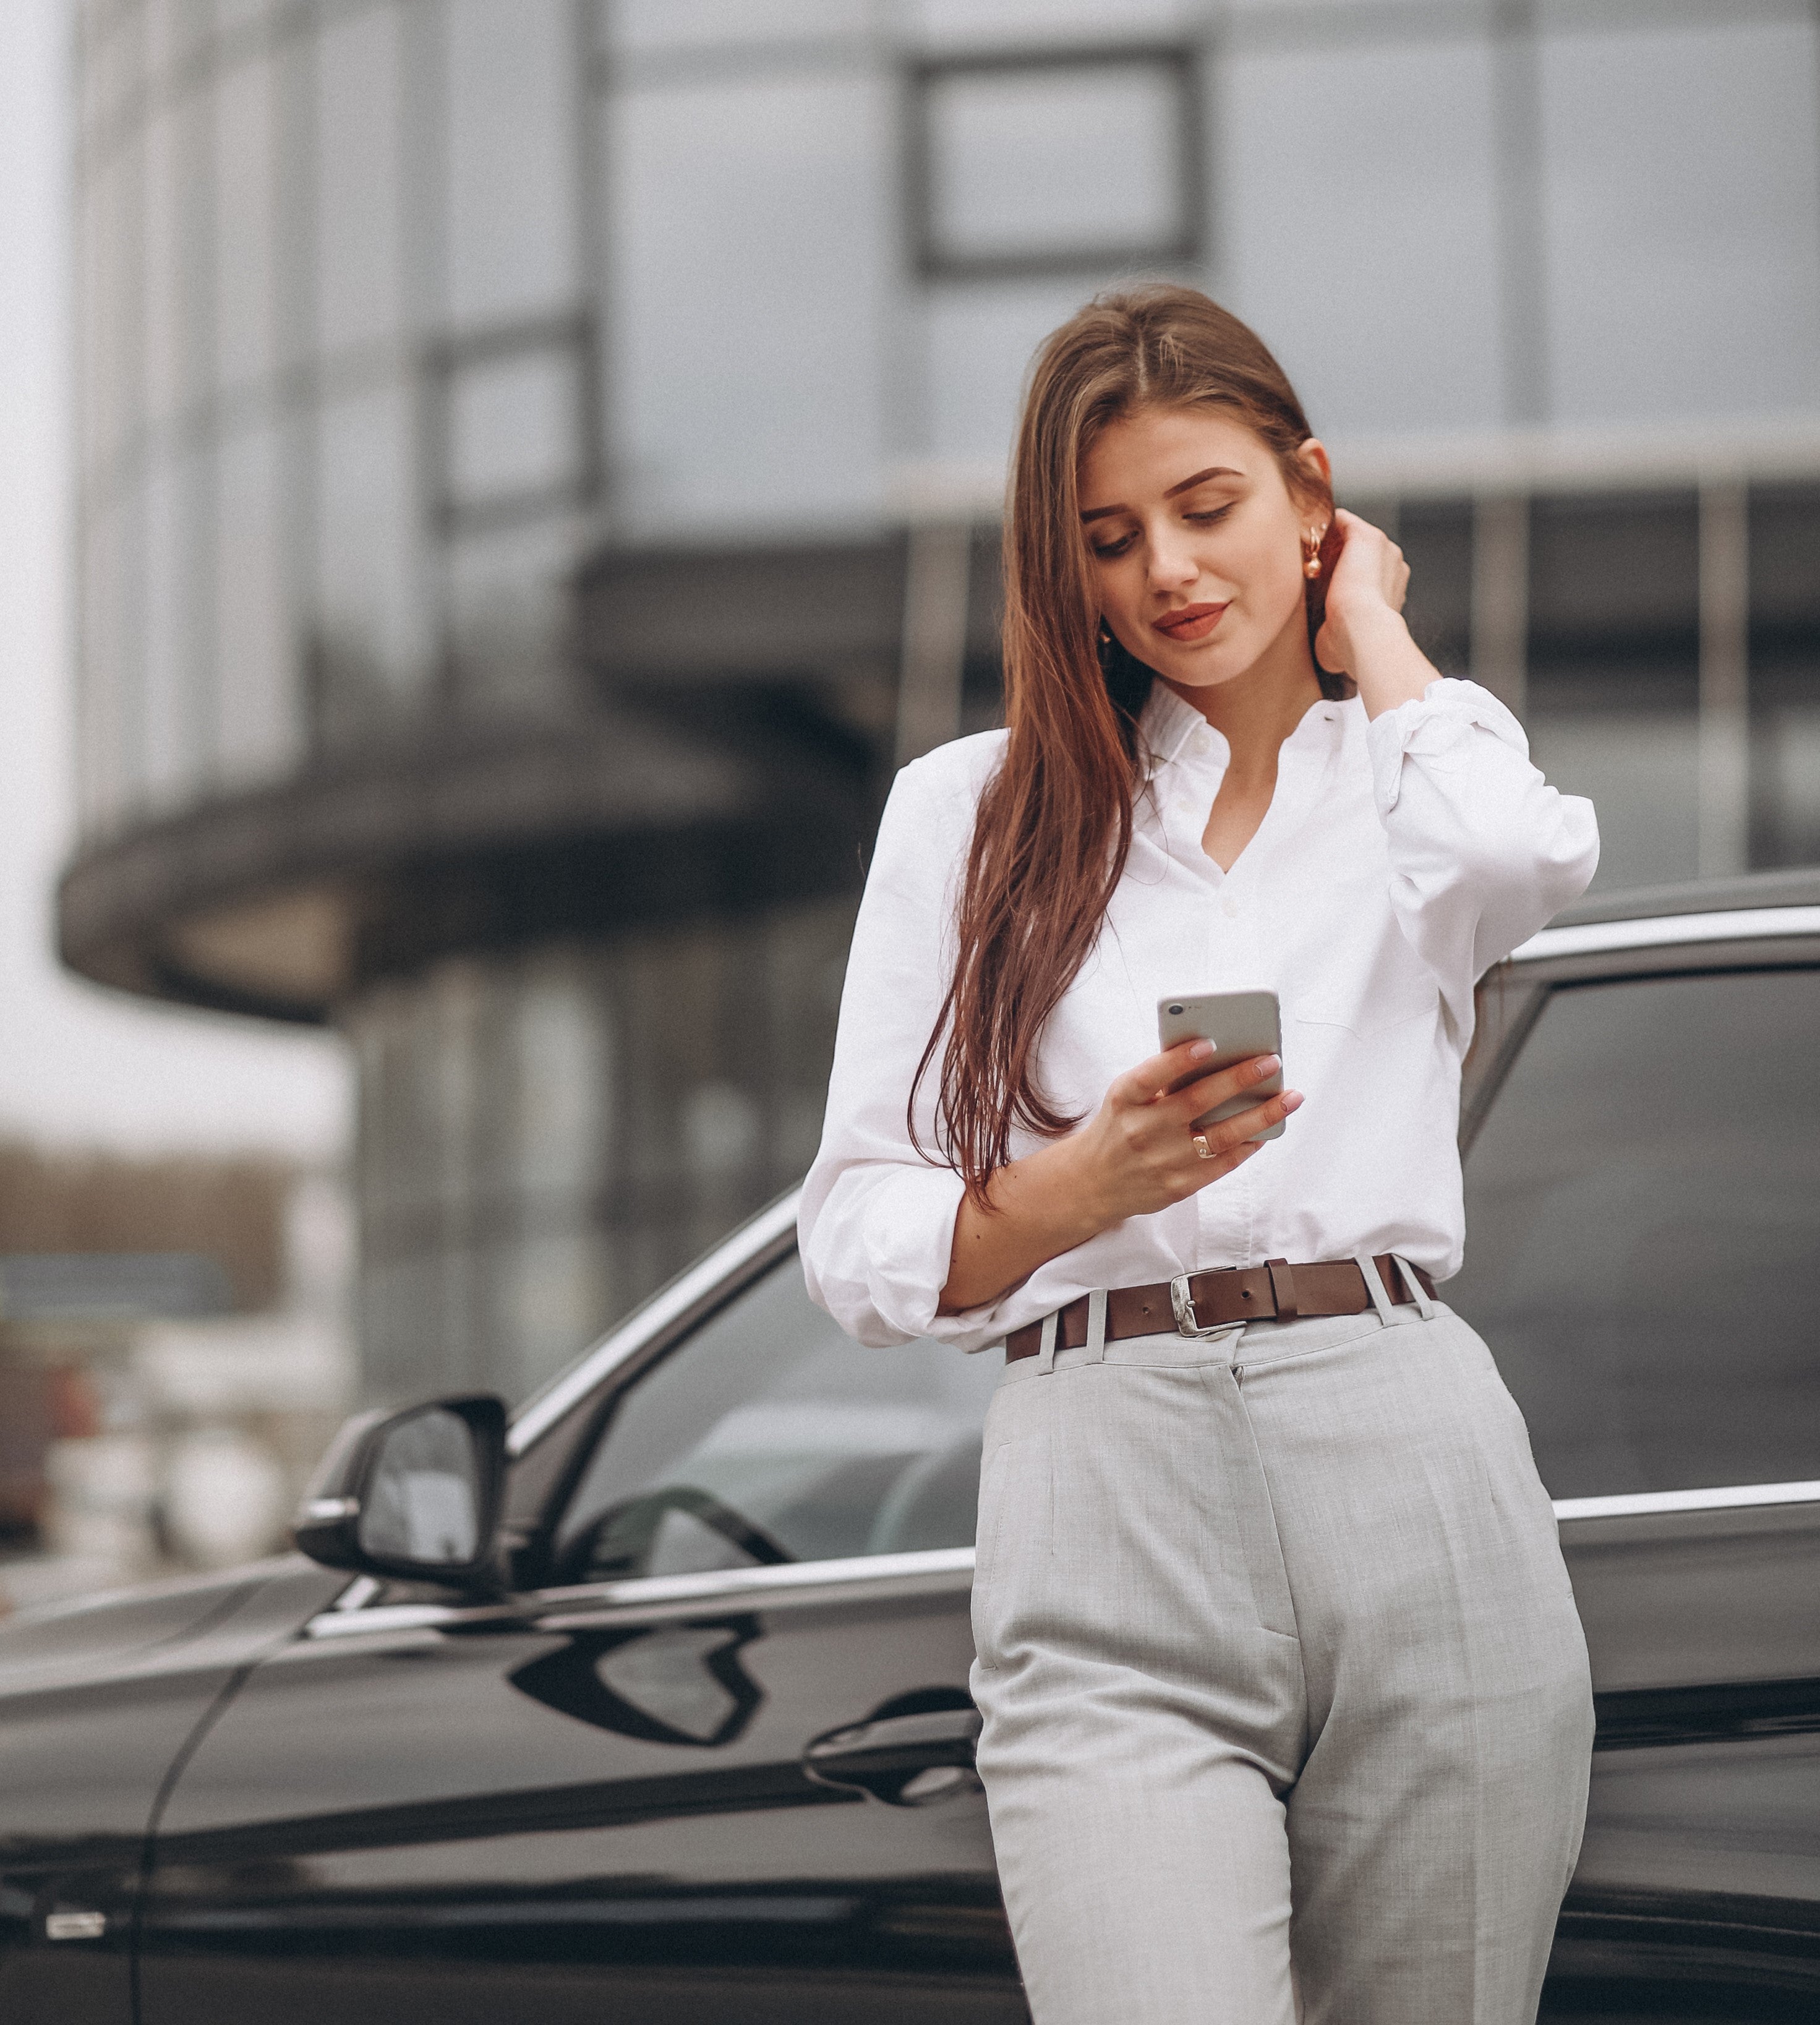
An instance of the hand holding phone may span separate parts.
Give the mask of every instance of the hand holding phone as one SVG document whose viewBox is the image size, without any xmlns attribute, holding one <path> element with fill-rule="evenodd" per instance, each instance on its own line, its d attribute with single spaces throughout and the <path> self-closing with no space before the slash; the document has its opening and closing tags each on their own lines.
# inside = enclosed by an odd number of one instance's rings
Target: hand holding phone
<svg viewBox="0 0 1820 2025">
<path fill-rule="evenodd" d="M 1196 1038 L 1212 1042 L 1215 1055 L 1172 1086 L 1176 1089 L 1257 1057 L 1280 1053 L 1280 1012 L 1276 993 L 1263 990 L 1168 997 L 1158 1001 L 1158 1037 L 1163 1050 Z M 1197 1130 L 1251 1108 L 1283 1089 L 1281 1065 L 1273 1076 L 1221 1104 L 1193 1122 Z M 1260 1142 L 1282 1135 L 1286 1125 L 1280 1120 L 1257 1137 Z"/>
</svg>

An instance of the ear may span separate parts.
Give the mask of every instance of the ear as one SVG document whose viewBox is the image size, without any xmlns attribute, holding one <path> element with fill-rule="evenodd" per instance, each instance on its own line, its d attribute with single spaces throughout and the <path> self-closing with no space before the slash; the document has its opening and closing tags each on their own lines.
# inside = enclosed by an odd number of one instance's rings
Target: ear
<svg viewBox="0 0 1820 2025">
<path fill-rule="evenodd" d="M 1310 437 L 1300 446 L 1297 454 L 1297 460 L 1307 471 L 1311 480 L 1330 493 L 1332 484 L 1330 461 L 1324 446 L 1317 438 Z"/>
</svg>

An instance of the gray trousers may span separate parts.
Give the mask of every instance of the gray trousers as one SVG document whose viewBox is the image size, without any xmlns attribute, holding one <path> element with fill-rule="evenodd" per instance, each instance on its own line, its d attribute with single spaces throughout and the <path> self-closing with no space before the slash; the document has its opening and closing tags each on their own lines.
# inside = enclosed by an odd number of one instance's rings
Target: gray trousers
<svg viewBox="0 0 1820 2025">
<path fill-rule="evenodd" d="M 1004 1891 L 1035 2025 L 1530 2025 L 1583 1825 L 1594 1723 L 1586 1649 L 1550 1508 L 1520 1416 L 1479 1336 L 1442 1305 L 1253 1325 L 1203 1340 L 1160 1335 L 1008 1364 L 987 1418 L 974 1608 L 979 1756 Z"/>
</svg>

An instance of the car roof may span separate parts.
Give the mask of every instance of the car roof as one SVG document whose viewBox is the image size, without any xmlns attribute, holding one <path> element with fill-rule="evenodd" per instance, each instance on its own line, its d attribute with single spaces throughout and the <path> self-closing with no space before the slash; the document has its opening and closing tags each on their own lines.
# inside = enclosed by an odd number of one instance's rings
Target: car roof
<svg viewBox="0 0 1820 2025">
<path fill-rule="evenodd" d="M 1638 952 L 1792 939 L 1803 946 L 1820 936 L 1820 868 L 1797 869 L 1616 891 L 1588 899 L 1558 913 L 1549 924 L 1512 953 L 1518 968 L 1547 959 L 1573 958 Z"/>
<path fill-rule="evenodd" d="M 1550 924 L 1552 928 L 1602 922 L 1776 906 L 1820 906 L 1820 867 L 1803 867 L 1713 879 L 1624 889 L 1587 897 L 1558 913 Z"/>
</svg>

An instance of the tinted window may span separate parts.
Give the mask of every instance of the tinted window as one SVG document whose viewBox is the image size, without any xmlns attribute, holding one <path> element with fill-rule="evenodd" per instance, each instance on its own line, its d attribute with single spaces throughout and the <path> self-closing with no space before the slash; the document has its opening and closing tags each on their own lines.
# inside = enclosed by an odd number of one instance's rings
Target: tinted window
<svg viewBox="0 0 1820 2025">
<path fill-rule="evenodd" d="M 1539 1466 L 1552 1493 L 1567 1497 L 1820 1478 L 1820 972 L 1800 971 L 1628 981 L 1556 990 L 1500 1092 L 1467 1162 L 1468 1264 L 1446 1296 L 1485 1336 L 1528 1420 Z"/>
<path fill-rule="evenodd" d="M 859 1348 L 809 1301 L 794 1255 L 694 1333 L 629 1391 L 591 1461 L 558 1537 L 556 1580 L 574 1582 L 728 1567 L 971 1545 L 974 1540 L 982 1421 L 1003 1360 L 925 1341 L 887 1351 Z"/>
</svg>

